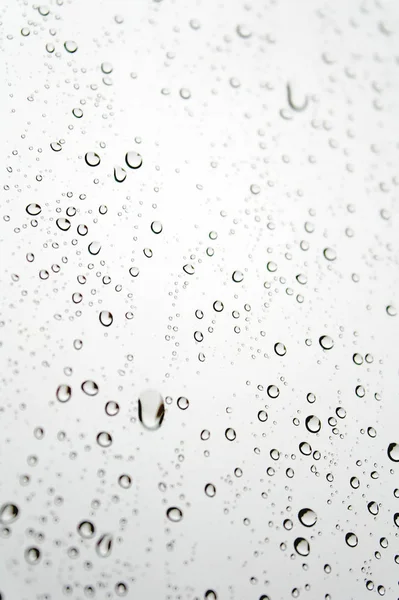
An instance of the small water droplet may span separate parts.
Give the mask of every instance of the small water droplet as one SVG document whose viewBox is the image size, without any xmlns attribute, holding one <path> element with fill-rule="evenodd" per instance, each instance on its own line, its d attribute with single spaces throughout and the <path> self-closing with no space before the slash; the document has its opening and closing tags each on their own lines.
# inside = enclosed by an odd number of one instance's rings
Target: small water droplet
<svg viewBox="0 0 399 600">
<path fill-rule="evenodd" d="M 83 521 L 78 525 L 77 530 L 80 536 L 85 539 L 89 539 L 95 536 L 95 527 L 92 522 L 88 521 Z"/>
<path fill-rule="evenodd" d="M 58 218 L 56 221 L 57 226 L 60 230 L 64 231 L 68 231 L 71 226 L 71 222 L 68 219 L 64 218 Z"/>
<path fill-rule="evenodd" d="M 301 524 L 307 527 L 311 527 L 316 524 L 317 520 L 317 516 L 315 512 L 311 509 L 309 508 L 304 508 L 300 510 L 298 514 L 298 518 Z"/>
<path fill-rule="evenodd" d="M 331 248 L 328 247 L 323 250 L 323 254 L 327 261 L 332 261 L 336 260 L 337 256 L 335 250 Z"/>
<path fill-rule="evenodd" d="M 234 441 L 236 438 L 236 433 L 234 429 L 232 428 L 227 428 L 225 431 L 225 435 L 226 439 L 230 441 Z"/>
<path fill-rule="evenodd" d="M 317 433 L 320 431 L 321 427 L 321 422 L 319 418 L 313 415 L 311 415 L 306 418 L 305 423 L 307 430 L 312 433 Z"/>
<path fill-rule="evenodd" d="M 301 556 L 308 556 L 310 552 L 310 547 L 309 543 L 305 538 L 299 537 L 295 539 L 294 543 L 294 547 L 297 553 Z"/>
<path fill-rule="evenodd" d="M 284 344 L 280 342 L 279 342 L 274 345 L 274 349 L 275 353 L 279 356 L 284 356 L 286 353 L 286 348 Z"/>
<path fill-rule="evenodd" d="M 177 406 L 182 410 L 186 410 L 189 406 L 189 400 L 185 397 L 179 397 L 177 401 Z"/>
<path fill-rule="evenodd" d="M 214 497 L 216 494 L 216 490 L 215 486 L 211 483 L 207 483 L 205 487 L 205 494 L 209 497 Z"/>
<path fill-rule="evenodd" d="M 244 277 L 243 273 L 240 271 L 234 271 L 232 275 L 232 278 L 234 282 L 239 283 L 243 281 Z"/>
<path fill-rule="evenodd" d="M 130 476 L 126 474 L 122 474 L 118 479 L 118 482 L 121 488 L 126 489 L 130 488 L 132 484 L 132 480 Z"/>
<path fill-rule="evenodd" d="M 73 115 L 77 118 L 82 118 L 83 116 L 83 110 L 80 108 L 74 108 L 72 111 Z"/>
<path fill-rule="evenodd" d="M 35 203 L 31 203 L 26 207 L 26 211 L 29 215 L 34 216 L 36 216 L 40 214 L 42 209 L 40 205 Z"/>
<path fill-rule="evenodd" d="M 103 431 L 99 433 L 98 434 L 96 438 L 98 445 L 104 448 L 110 447 L 112 444 L 112 436 L 107 432 Z"/>
<path fill-rule="evenodd" d="M 183 266 L 183 270 L 189 275 L 193 275 L 195 273 L 195 269 L 193 265 L 191 264 L 187 264 Z"/>
<path fill-rule="evenodd" d="M 14 504 L 10 503 L 5 503 L 0 508 L 0 521 L 3 525 L 8 526 L 14 522 L 15 522 L 18 517 L 19 513 L 18 507 Z"/>
<path fill-rule="evenodd" d="M 213 307 L 216 312 L 222 312 L 224 308 L 224 306 L 222 302 L 218 300 L 213 303 Z"/>
<path fill-rule="evenodd" d="M 41 558 L 41 554 L 40 550 L 36 547 L 31 547 L 26 549 L 24 554 L 25 558 L 25 559 L 30 565 L 34 565 L 38 564 Z"/>
<path fill-rule="evenodd" d="M 345 539 L 346 542 L 349 547 L 356 547 L 358 543 L 358 539 L 355 533 L 351 532 L 350 532 L 346 534 Z"/>
<path fill-rule="evenodd" d="M 64 44 L 65 49 L 70 53 L 74 53 L 77 51 L 78 47 L 75 41 L 66 41 Z"/>
<path fill-rule="evenodd" d="M 117 402 L 113 401 L 110 401 L 106 403 L 105 407 L 105 411 L 108 416 L 116 416 L 118 413 L 120 409 L 120 408 Z"/>
<path fill-rule="evenodd" d="M 127 176 L 127 173 L 125 169 L 121 167 L 115 167 L 114 170 L 114 178 L 116 182 L 120 183 L 124 182 Z"/>
<path fill-rule="evenodd" d="M 396 316 L 397 314 L 396 308 L 392 305 L 388 305 L 386 308 L 386 311 L 389 316 Z"/>
<path fill-rule="evenodd" d="M 160 234 L 162 232 L 163 228 L 162 223 L 159 221 L 153 221 L 151 224 L 151 228 L 152 232 L 156 234 Z"/>
<path fill-rule="evenodd" d="M 98 242 L 97 241 L 93 241 L 88 245 L 88 249 L 89 253 L 93 255 L 97 255 L 100 252 L 101 248 L 101 244 Z"/>
<path fill-rule="evenodd" d="M 333 339 L 329 336 L 328 335 L 324 335 L 319 338 L 319 343 L 321 347 L 325 350 L 329 350 L 333 348 L 334 344 L 334 343 Z"/>
</svg>

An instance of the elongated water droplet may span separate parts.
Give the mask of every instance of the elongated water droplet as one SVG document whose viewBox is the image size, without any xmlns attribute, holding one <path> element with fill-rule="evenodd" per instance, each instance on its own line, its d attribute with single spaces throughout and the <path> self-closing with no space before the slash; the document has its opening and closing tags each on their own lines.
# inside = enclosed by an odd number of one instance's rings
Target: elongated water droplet
<svg viewBox="0 0 399 600">
<path fill-rule="evenodd" d="M 106 558 L 110 556 L 112 550 L 113 542 L 113 536 L 109 533 L 102 535 L 99 539 L 96 544 L 96 551 L 99 557 Z"/>
<path fill-rule="evenodd" d="M 124 182 L 127 176 L 127 173 L 125 169 L 121 167 L 115 167 L 114 170 L 114 179 L 119 183 L 120 183 Z"/>
<path fill-rule="evenodd" d="M 399 462 L 399 443 L 393 443 L 395 442 L 391 443 L 390 443 L 387 449 L 387 454 L 390 459 L 394 462 Z"/>
<path fill-rule="evenodd" d="M 146 390 L 140 394 L 138 405 L 138 412 L 139 420 L 146 429 L 151 430 L 155 430 L 159 429 L 163 421 L 165 413 L 164 401 L 159 392 L 152 390 Z"/>
<path fill-rule="evenodd" d="M 57 399 L 62 403 L 66 402 L 70 400 L 72 391 L 70 386 L 65 384 L 61 384 L 57 389 L 56 394 Z"/>
<path fill-rule="evenodd" d="M 305 538 L 299 537 L 295 539 L 294 543 L 294 547 L 297 553 L 301 556 L 308 556 L 310 552 L 310 547 L 309 543 Z"/>
</svg>

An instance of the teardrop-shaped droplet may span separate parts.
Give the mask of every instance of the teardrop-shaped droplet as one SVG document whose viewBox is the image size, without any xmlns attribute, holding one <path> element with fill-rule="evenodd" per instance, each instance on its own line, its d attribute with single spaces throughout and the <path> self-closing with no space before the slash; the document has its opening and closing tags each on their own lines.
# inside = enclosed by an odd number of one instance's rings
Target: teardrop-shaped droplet
<svg viewBox="0 0 399 600">
<path fill-rule="evenodd" d="M 88 247 L 88 251 L 93 255 L 97 255 L 100 251 L 101 250 L 101 246 L 99 242 L 95 241 L 94 241 L 90 243 Z"/>
<path fill-rule="evenodd" d="M 114 178 L 116 182 L 120 183 L 124 182 L 127 176 L 126 170 L 124 168 L 120 167 L 115 167 L 114 170 Z"/>
<path fill-rule="evenodd" d="M 57 389 L 56 394 L 57 399 L 62 403 L 66 402 L 70 400 L 72 391 L 70 386 L 65 384 L 61 384 Z"/>
<path fill-rule="evenodd" d="M 307 527 L 311 527 L 316 524 L 317 520 L 317 516 L 316 514 L 312 509 L 308 508 L 304 508 L 300 510 L 298 514 L 298 518 L 302 525 L 303 525 Z"/>
<path fill-rule="evenodd" d="M 135 151 L 131 151 L 126 153 L 125 157 L 126 165 L 133 169 L 137 169 L 141 167 L 143 161 L 141 155 Z"/>
<path fill-rule="evenodd" d="M 178 522 L 182 520 L 183 516 L 183 514 L 181 510 L 177 507 L 171 507 L 167 509 L 166 514 L 168 519 L 173 522 Z"/>
<path fill-rule="evenodd" d="M 155 430 L 159 429 L 163 421 L 165 413 L 164 401 L 160 393 L 154 390 L 146 390 L 140 394 L 138 402 L 138 412 L 139 420 L 146 429 L 151 430 Z"/>
<path fill-rule="evenodd" d="M 294 543 L 294 547 L 297 553 L 301 556 L 308 556 L 310 552 L 310 547 L 309 543 L 305 538 L 299 537 L 295 539 Z"/>
<path fill-rule="evenodd" d="M 94 396 L 98 394 L 99 390 L 99 388 L 95 381 L 90 380 L 86 380 L 81 384 L 81 388 L 83 392 L 90 396 Z"/>
<path fill-rule="evenodd" d="M 101 161 L 100 157 L 97 153 L 93 152 L 87 152 L 85 155 L 85 160 L 87 165 L 91 167 L 95 167 L 99 165 Z"/>
<path fill-rule="evenodd" d="M 110 556 L 112 550 L 113 542 L 113 536 L 109 533 L 102 535 L 99 539 L 96 544 L 96 551 L 99 557 L 106 558 Z"/>
<path fill-rule="evenodd" d="M 100 322 L 103 326 L 108 327 L 112 325 L 113 321 L 113 316 L 111 312 L 109 311 L 104 310 L 100 312 L 99 317 Z"/>
<path fill-rule="evenodd" d="M 95 536 L 95 527 L 93 523 L 89 521 L 83 521 L 78 525 L 77 530 L 80 536 L 85 539 L 89 539 Z"/>
<path fill-rule="evenodd" d="M 17 519 L 19 514 L 19 510 L 17 506 L 11 503 L 5 503 L 0 508 L 0 523 L 7 526 L 13 523 Z"/>
</svg>

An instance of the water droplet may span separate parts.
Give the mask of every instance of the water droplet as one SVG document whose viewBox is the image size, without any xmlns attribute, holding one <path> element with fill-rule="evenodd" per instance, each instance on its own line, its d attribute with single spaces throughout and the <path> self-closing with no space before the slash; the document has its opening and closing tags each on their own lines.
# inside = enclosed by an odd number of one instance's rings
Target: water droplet
<svg viewBox="0 0 399 600">
<path fill-rule="evenodd" d="M 108 75 L 108 74 L 112 73 L 113 69 L 113 67 L 111 63 L 107 62 L 103 62 L 101 65 L 101 69 L 103 73 Z"/>
<path fill-rule="evenodd" d="M 355 533 L 351 532 L 350 532 L 346 534 L 345 539 L 346 542 L 349 547 L 356 547 L 358 543 L 358 539 Z"/>
<path fill-rule="evenodd" d="M 29 215 L 34 216 L 36 216 L 40 214 L 42 209 L 40 205 L 35 203 L 31 203 L 26 207 L 26 211 Z"/>
<path fill-rule="evenodd" d="M 353 489 L 358 489 L 360 485 L 360 482 L 358 478 L 354 476 L 350 478 L 350 484 Z"/>
<path fill-rule="evenodd" d="M 115 167 L 114 170 L 114 178 L 116 182 L 120 183 L 124 182 L 127 176 L 127 173 L 125 169 L 121 167 Z"/>
<path fill-rule="evenodd" d="M 130 488 L 132 484 L 132 480 L 130 476 L 126 474 L 124 474 L 119 477 L 118 482 L 121 488 L 126 489 Z"/>
<path fill-rule="evenodd" d="M 95 528 L 93 524 L 89 521 L 83 521 L 78 525 L 77 530 L 80 536 L 85 539 L 89 539 L 95 536 Z"/>
<path fill-rule="evenodd" d="M 357 365 L 361 365 L 363 362 L 363 358 L 359 353 L 355 353 L 353 356 L 353 362 Z"/>
<path fill-rule="evenodd" d="M 329 350 L 333 348 L 334 344 L 334 343 L 333 339 L 329 336 L 328 335 L 324 335 L 319 338 L 319 343 L 321 347 L 325 350 Z"/>
<path fill-rule="evenodd" d="M 386 311 L 389 316 L 396 316 L 397 314 L 396 308 L 392 305 L 388 305 L 386 308 Z"/>
<path fill-rule="evenodd" d="M 189 89 L 185 88 L 181 88 L 179 92 L 182 99 L 190 99 L 191 97 L 191 93 Z"/>
<path fill-rule="evenodd" d="M 116 416 L 118 413 L 120 409 L 120 408 L 117 402 L 113 401 L 110 401 L 106 403 L 105 407 L 105 411 L 108 416 Z"/>
<path fill-rule="evenodd" d="M 300 510 L 298 514 L 298 518 L 301 524 L 307 527 L 311 527 L 315 525 L 317 521 L 317 516 L 315 512 L 311 509 L 309 508 L 304 508 Z"/>
<path fill-rule="evenodd" d="M 136 277 L 138 276 L 140 272 L 138 268 L 136 267 L 131 267 L 129 270 L 129 272 L 132 277 Z"/>
<path fill-rule="evenodd" d="M 31 547 L 26 549 L 24 554 L 25 558 L 25 559 L 30 565 L 34 565 L 38 564 L 41 558 L 41 554 L 40 550 L 36 547 Z"/>
<path fill-rule="evenodd" d="M 258 420 L 262 422 L 266 422 L 268 418 L 268 415 L 266 411 L 262 410 L 258 412 Z"/>
<path fill-rule="evenodd" d="M 156 234 L 160 234 L 162 232 L 163 228 L 162 223 L 159 221 L 153 221 L 151 224 L 151 228 L 152 232 Z"/>
<path fill-rule="evenodd" d="M 62 403 L 66 402 L 70 400 L 72 391 L 70 386 L 65 384 L 61 384 L 57 389 L 56 394 L 57 399 Z"/>
<path fill-rule="evenodd" d="M 393 517 L 394 524 L 399 528 L 399 512 L 397 513 L 395 513 Z"/>
<path fill-rule="evenodd" d="M 138 412 L 139 420 L 146 429 L 151 430 L 155 430 L 159 429 L 163 421 L 165 414 L 165 410 L 163 398 L 157 391 L 151 390 L 146 390 L 140 394 L 138 402 Z"/>
<path fill-rule="evenodd" d="M 115 586 L 115 592 L 118 597 L 122 597 L 126 596 L 128 592 L 128 588 L 126 584 L 122 582 L 118 582 Z"/>
<path fill-rule="evenodd" d="M 211 483 L 207 483 L 205 487 L 205 494 L 209 497 L 214 497 L 216 494 L 216 490 L 215 486 Z"/>
<path fill-rule="evenodd" d="M 83 110 L 80 108 L 74 108 L 72 111 L 73 115 L 77 118 L 82 118 L 83 116 Z"/>
<path fill-rule="evenodd" d="M 299 445 L 299 449 L 302 454 L 306 456 L 308 456 L 312 453 L 312 449 L 309 443 L 305 442 L 301 442 Z"/>
<path fill-rule="evenodd" d="M 278 397 L 280 393 L 279 388 L 275 385 L 269 385 L 267 389 L 267 393 L 269 397 L 274 399 Z"/>
<path fill-rule="evenodd" d="M 104 310 L 99 313 L 99 318 L 100 322 L 103 326 L 108 327 L 112 325 L 113 321 L 113 316 L 111 312 L 109 311 Z"/>
<path fill-rule="evenodd" d="M 107 533 L 102 535 L 99 539 L 96 544 L 96 552 L 98 556 L 102 558 L 106 558 L 110 556 L 112 550 L 113 542 L 113 536 Z"/>
<path fill-rule="evenodd" d="M 94 396 L 98 394 L 99 390 L 99 388 L 95 381 L 90 380 L 86 380 L 81 384 L 81 388 L 83 392 L 90 396 Z"/>
<path fill-rule="evenodd" d="M 71 228 L 71 223 L 68 219 L 64 218 L 58 218 L 56 221 L 57 226 L 60 230 L 65 231 L 69 230 L 70 226 Z"/>
<path fill-rule="evenodd" d="M 75 41 L 66 41 L 64 44 L 65 49 L 70 53 L 74 53 L 77 51 L 78 47 Z"/>
<path fill-rule="evenodd" d="M 236 438 L 236 433 L 234 429 L 232 428 L 227 428 L 225 431 L 225 435 L 226 439 L 230 441 L 234 441 Z"/>
<path fill-rule="evenodd" d="M 51 149 L 56 152 L 58 152 L 62 150 L 62 145 L 58 142 L 52 142 L 50 145 Z"/>
<path fill-rule="evenodd" d="M 208 430 L 204 429 L 204 431 L 203 429 L 200 436 L 202 441 L 203 440 L 205 441 L 208 440 L 210 437 L 210 432 Z"/>
<path fill-rule="evenodd" d="M 251 37 L 252 33 L 247 26 L 242 24 L 238 24 L 236 27 L 236 31 L 238 35 L 242 38 L 247 39 Z"/>
<path fill-rule="evenodd" d="M 186 410 L 189 406 L 189 400 L 185 397 L 179 397 L 177 401 L 177 406 L 182 410 Z"/>
<path fill-rule="evenodd" d="M 379 508 L 378 504 L 374 501 L 372 501 L 368 503 L 367 507 L 369 512 L 374 516 L 376 516 L 379 512 Z"/>
<path fill-rule="evenodd" d="M 222 312 L 224 308 L 224 306 L 222 302 L 218 300 L 213 303 L 213 307 L 216 312 Z"/>
<path fill-rule="evenodd" d="M 315 415 L 311 415 L 306 418 L 305 423 L 307 430 L 312 433 L 316 433 L 320 431 L 321 427 L 321 422 L 318 417 L 314 416 Z"/>
<path fill-rule="evenodd" d="M 232 278 L 234 282 L 239 283 L 243 281 L 244 276 L 242 272 L 240 271 L 234 271 L 232 275 Z"/>
<path fill-rule="evenodd" d="M 390 443 L 387 449 L 387 454 L 390 459 L 394 462 L 399 462 L 399 443 Z"/>
<path fill-rule="evenodd" d="M 284 356 L 286 353 L 286 348 L 284 344 L 280 342 L 279 342 L 274 345 L 274 349 L 275 353 L 279 356 Z"/>
<path fill-rule="evenodd" d="M 95 167 L 99 165 L 101 161 L 100 157 L 97 153 L 93 152 L 87 152 L 85 155 L 85 160 L 87 165 L 91 167 Z"/>
<path fill-rule="evenodd" d="M 178 522 L 182 520 L 183 516 L 183 514 L 181 510 L 177 507 L 171 507 L 167 509 L 166 514 L 167 518 L 171 521 L 174 522 Z"/>
<path fill-rule="evenodd" d="M 125 161 L 128 167 L 132 169 L 137 169 L 141 167 L 143 162 L 143 160 L 140 154 L 134 151 L 131 151 L 126 153 L 125 157 Z"/>
<path fill-rule="evenodd" d="M 195 269 L 193 265 L 191 264 L 187 264 L 183 266 L 183 270 L 189 275 L 193 275 L 195 273 Z"/>
<path fill-rule="evenodd" d="M 112 436 L 107 432 L 103 431 L 103 432 L 98 433 L 96 440 L 97 440 L 98 445 L 104 448 L 110 447 L 112 443 Z"/>
<path fill-rule="evenodd" d="M 323 254 L 327 261 L 332 261 L 336 260 L 337 256 L 335 250 L 331 248 L 328 247 L 323 250 Z"/>
<path fill-rule="evenodd" d="M 299 537 L 295 539 L 294 543 L 294 547 L 297 553 L 301 556 L 308 556 L 310 552 L 310 547 L 309 543 L 305 538 Z"/>
<path fill-rule="evenodd" d="M 88 249 L 89 253 L 93 255 L 97 255 L 100 251 L 101 250 L 101 246 L 99 242 L 95 241 L 93 241 L 88 245 Z"/>
<path fill-rule="evenodd" d="M 3 525 L 8 526 L 14 522 L 15 522 L 19 514 L 19 510 L 17 506 L 11 503 L 6 503 L 8 504 L 3 504 L 0 508 L 0 521 Z"/>
</svg>

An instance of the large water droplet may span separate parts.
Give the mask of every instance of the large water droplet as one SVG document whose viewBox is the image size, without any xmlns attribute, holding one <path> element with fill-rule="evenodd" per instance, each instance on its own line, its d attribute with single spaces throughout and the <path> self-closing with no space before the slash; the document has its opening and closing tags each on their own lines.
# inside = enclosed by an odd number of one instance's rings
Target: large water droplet
<svg viewBox="0 0 399 600">
<path fill-rule="evenodd" d="M 104 310 L 100 312 L 99 317 L 100 322 L 103 326 L 108 327 L 112 325 L 113 321 L 113 317 L 112 313 L 106 310 Z"/>
<path fill-rule="evenodd" d="M 310 547 L 309 543 L 305 538 L 299 537 L 295 539 L 294 543 L 294 547 L 297 553 L 301 556 L 308 556 L 310 552 Z"/>
<path fill-rule="evenodd" d="M 98 394 L 99 390 L 98 386 L 94 381 L 90 380 L 86 380 L 81 384 L 81 388 L 83 392 L 90 396 L 94 396 Z"/>
<path fill-rule="evenodd" d="M 182 520 L 183 516 L 183 514 L 181 510 L 177 507 L 171 507 L 167 509 L 166 514 L 168 519 L 173 522 L 178 522 Z"/>
<path fill-rule="evenodd" d="M 25 559 L 30 565 L 34 565 L 38 564 L 41 558 L 41 554 L 40 550 L 36 547 L 31 547 L 26 549 L 24 554 L 25 558 Z"/>
<path fill-rule="evenodd" d="M 19 514 L 19 510 L 17 506 L 11 503 L 5 503 L 0 508 L 0 523 L 7 526 L 13 523 L 17 519 Z"/>
<path fill-rule="evenodd" d="M 95 536 L 95 527 L 93 523 L 89 521 L 83 521 L 78 525 L 77 530 L 80 536 L 85 539 L 89 539 Z"/>
<path fill-rule="evenodd" d="M 399 462 L 399 443 L 390 443 L 387 449 L 387 453 L 389 458 L 394 462 Z"/>
<path fill-rule="evenodd" d="M 305 423 L 307 430 L 312 433 L 316 433 L 320 431 L 321 427 L 321 422 L 319 418 L 314 415 L 311 415 L 306 418 Z"/>
<path fill-rule="evenodd" d="M 327 261 L 332 261 L 336 260 L 337 255 L 334 249 L 328 247 L 323 250 L 323 254 Z"/>
<path fill-rule="evenodd" d="M 317 516 L 315 512 L 311 509 L 309 508 L 304 508 L 300 510 L 298 514 L 298 518 L 302 525 L 306 526 L 307 527 L 312 527 L 317 521 Z"/>
<path fill-rule="evenodd" d="M 113 540 L 113 536 L 109 533 L 102 535 L 99 539 L 96 544 L 96 551 L 99 557 L 106 558 L 110 556 L 112 550 Z"/>
<path fill-rule="evenodd" d="M 65 384 L 61 384 L 57 389 L 56 394 L 57 399 L 61 402 L 66 402 L 70 400 L 72 391 L 70 386 Z"/>
<path fill-rule="evenodd" d="M 165 412 L 164 402 L 162 397 L 157 391 L 151 390 L 146 390 L 140 394 L 138 405 L 138 415 L 140 421 L 147 430 L 155 430 L 159 429 L 164 418 Z"/>
<path fill-rule="evenodd" d="M 319 338 L 319 343 L 321 347 L 325 350 L 329 350 L 333 348 L 334 344 L 334 343 L 333 339 L 329 336 L 328 335 L 324 335 Z"/>
<path fill-rule="evenodd" d="M 98 444 L 98 445 L 104 448 L 110 447 L 112 443 L 112 437 L 108 432 L 104 431 L 103 431 L 99 433 L 98 434 L 96 439 Z"/>
<path fill-rule="evenodd" d="M 143 160 L 140 154 L 134 151 L 131 151 L 126 153 L 125 157 L 125 161 L 128 167 L 132 168 L 133 169 L 137 169 L 141 167 L 142 165 Z"/>
<path fill-rule="evenodd" d="M 226 439 L 230 441 L 234 441 L 236 438 L 236 433 L 234 429 L 232 428 L 227 428 L 225 431 L 225 435 Z"/>
<path fill-rule="evenodd" d="M 63 218 L 58 218 L 56 221 L 57 226 L 60 230 L 65 231 L 69 230 L 71 226 L 71 221 L 70 223 L 69 219 Z"/>
<path fill-rule="evenodd" d="M 100 157 L 97 153 L 93 152 L 87 152 L 85 155 L 85 160 L 87 165 L 91 167 L 95 167 L 99 165 L 101 161 Z"/>
<path fill-rule="evenodd" d="M 346 542 L 349 547 L 356 547 L 358 543 L 358 539 L 355 533 L 351 532 L 350 532 L 346 534 L 345 539 Z"/>
</svg>

